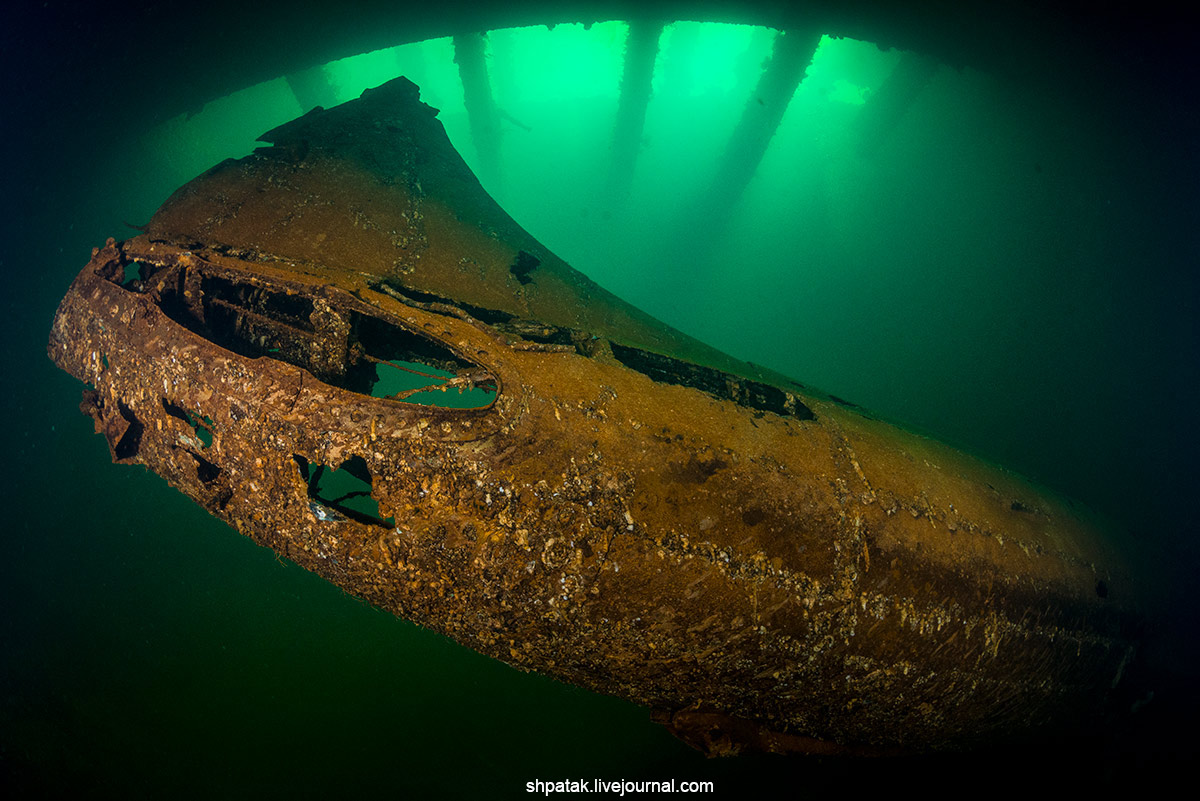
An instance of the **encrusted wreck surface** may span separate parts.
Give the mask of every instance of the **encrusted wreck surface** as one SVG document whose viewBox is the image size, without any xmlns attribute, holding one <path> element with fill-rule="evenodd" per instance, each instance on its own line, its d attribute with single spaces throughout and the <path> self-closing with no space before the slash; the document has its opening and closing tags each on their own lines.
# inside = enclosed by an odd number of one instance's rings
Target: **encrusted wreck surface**
<svg viewBox="0 0 1200 801">
<path fill-rule="evenodd" d="M 1080 511 L 1013 476 L 752 365 L 735 361 L 649 318 L 588 281 L 523 232 L 481 189 L 410 82 L 399 79 L 335 109 L 313 112 L 264 136 L 273 146 L 216 167 L 174 193 L 141 236 L 97 250 L 61 302 L 48 352 L 66 370 L 91 385 L 82 402 L 119 462 L 145 464 L 234 528 L 364 599 L 505 662 L 646 705 L 686 740 L 717 754 L 750 747 L 826 751 L 840 747 L 943 748 L 991 740 L 1096 709 L 1133 655 L 1134 587 L 1120 560 Z"/>
</svg>

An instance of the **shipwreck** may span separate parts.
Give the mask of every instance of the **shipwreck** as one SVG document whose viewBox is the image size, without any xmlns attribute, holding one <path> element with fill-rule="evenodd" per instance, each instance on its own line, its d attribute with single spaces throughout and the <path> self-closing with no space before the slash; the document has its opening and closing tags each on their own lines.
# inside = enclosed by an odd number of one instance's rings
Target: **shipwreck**
<svg viewBox="0 0 1200 801">
<path fill-rule="evenodd" d="M 1101 708 L 1136 652 L 1137 581 L 1103 528 L 1081 509 L 1003 470 L 875 418 L 866 410 L 710 348 L 636 310 L 575 271 L 522 230 L 484 192 L 410 82 L 399 78 L 334 109 L 318 109 L 262 136 L 269 146 L 215 167 L 175 192 L 139 236 L 96 249 L 59 306 L 48 345 L 52 360 L 88 385 L 82 403 L 119 463 L 145 465 L 232 527 L 355 595 L 504 662 L 644 705 L 679 736 L 709 752 L 951 749 L 1002 740 L 1049 723 L 1082 719 Z"/>
</svg>

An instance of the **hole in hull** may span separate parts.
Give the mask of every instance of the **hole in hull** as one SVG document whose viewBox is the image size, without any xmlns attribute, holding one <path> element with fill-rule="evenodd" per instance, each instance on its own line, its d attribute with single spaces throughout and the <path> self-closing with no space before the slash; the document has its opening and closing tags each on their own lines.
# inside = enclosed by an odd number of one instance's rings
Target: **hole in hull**
<svg viewBox="0 0 1200 801">
<path fill-rule="evenodd" d="M 355 455 L 333 469 L 326 465 L 311 463 L 304 457 L 296 453 L 293 457 L 301 476 L 306 482 L 310 509 L 317 519 L 325 522 L 349 520 L 371 525 L 394 527 L 394 518 L 382 518 L 377 500 L 371 496 L 373 480 L 364 458 Z"/>
<path fill-rule="evenodd" d="M 248 358 L 272 358 L 300 367 L 332 386 L 377 398 L 455 409 L 482 409 L 495 403 L 499 382 L 480 365 L 463 357 L 435 339 L 359 310 L 342 308 L 320 296 L 310 297 L 255 279 L 240 280 L 210 275 L 198 268 L 130 262 L 137 265 L 138 287 L 153 286 L 151 293 L 163 312 L 176 322 L 221 347 Z M 211 424 L 172 404 L 167 410 L 190 424 L 206 448 L 211 442 Z M 115 282 L 123 278 L 115 271 L 107 277 Z"/>
<path fill-rule="evenodd" d="M 625 366 L 638 371 L 659 382 L 694 388 L 723 400 L 730 400 L 740 405 L 762 411 L 804 420 L 815 420 L 815 414 L 795 396 L 776 387 L 718 370 L 632 347 L 611 343 L 613 355 Z"/>
</svg>

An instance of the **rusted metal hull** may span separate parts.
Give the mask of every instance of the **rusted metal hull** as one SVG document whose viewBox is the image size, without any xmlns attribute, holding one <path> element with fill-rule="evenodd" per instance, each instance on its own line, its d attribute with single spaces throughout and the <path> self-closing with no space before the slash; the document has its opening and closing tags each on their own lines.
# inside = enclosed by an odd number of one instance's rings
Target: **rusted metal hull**
<svg viewBox="0 0 1200 801">
<path fill-rule="evenodd" d="M 1099 708 L 1135 651 L 1135 580 L 1098 528 L 1073 507 L 1009 474 L 776 375 L 715 352 L 622 303 L 559 261 L 515 225 L 478 187 L 410 83 L 397 81 L 334 110 L 313 113 L 267 136 L 276 146 L 218 167 L 176 192 L 140 237 L 97 250 L 58 308 L 48 351 L 57 364 L 92 386 L 82 404 L 121 462 L 145 464 L 234 528 L 366 600 L 505 662 L 647 705 L 682 737 L 713 753 L 867 747 L 945 748 L 1004 738 L 1049 721 L 1075 719 Z M 417 403 L 414 388 L 378 395 L 387 363 L 441 386 L 449 402 Z M 371 495 L 340 494 L 322 484 L 333 472 L 353 474 Z"/>
</svg>

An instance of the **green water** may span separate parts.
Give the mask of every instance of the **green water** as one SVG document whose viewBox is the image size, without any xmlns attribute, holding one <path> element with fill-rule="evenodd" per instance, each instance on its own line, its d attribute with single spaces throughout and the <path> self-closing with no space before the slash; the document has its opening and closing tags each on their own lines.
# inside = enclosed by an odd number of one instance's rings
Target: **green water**
<svg viewBox="0 0 1200 801">
<path fill-rule="evenodd" d="M 970 68 L 936 68 L 897 119 L 871 127 L 864 116 L 905 54 L 866 42 L 825 37 L 742 195 L 712 194 L 730 137 L 750 104 L 776 33 L 762 27 L 683 23 L 664 28 L 629 191 L 613 192 L 611 162 L 627 26 L 616 22 L 494 31 L 487 39 L 489 77 L 500 120 L 498 148 L 488 164 L 474 141 L 450 38 L 356 56 L 324 67 L 325 88 L 339 103 L 399 73 L 414 80 L 490 193 L 517 221 L 576 268 L 649 313 L 743 359 L 761 363 L 1007 466 L 1080 499 L 1120 522 L 1161 563 L 1164 587 L 1180 583 L 1194 564 L 1191 454 L 1197 358 L 1195 197 L 1176 193 L 1196 164 L 1170 160 L 1182 150 L 1166 131 L 1158 141 L 1114 109 L 1060 90 L 1052 75 L 1029 87 Z M 1176 742 L 1172 735 L 1132 729 L 1072 747 L 879 763 L 768 757 L 707 761 L 673 739 L 634 706 L 516 671 L 365 605 L 226 528 L 144 469 L 111 465 L 105 443 L 76 408 L 80 386 L 42 356 L 52 310 L 94 244 L 132 235 L 172 190 L 221 159 L 250 153 L 257 135 L 306 111 L 283 76 L 127 134 L 100 159 L 52 184 L 30 178 L 9 213 L 13 246 L 0 260 L 15 282 L 2 301 L 11 328 L 5 362 L 9 477 L 5 479 L 3 668 L 0 704 L 0 776 L 34 797 L 87 788 L 91 795 L 230 797 L 510 797 L 535 778 L 713 779 L 724 794 L 788 788 L 806 798 L 839 788 L 920 782 L 932 772 L 962 780 L 1015 759 L 1062 777 L 1083 771 L 1102 776 L 1107 753 L 1134 772 L 1152 759 L 1127 741 Z M 1188 705 L 1170 671 L 1158 682 L 1159 704 Z M 1188 652 L 1170 645 L 1161 661 L 1174 670 Z M 38 134 L 51 160 L 57 133 Z"/>
</svg>

